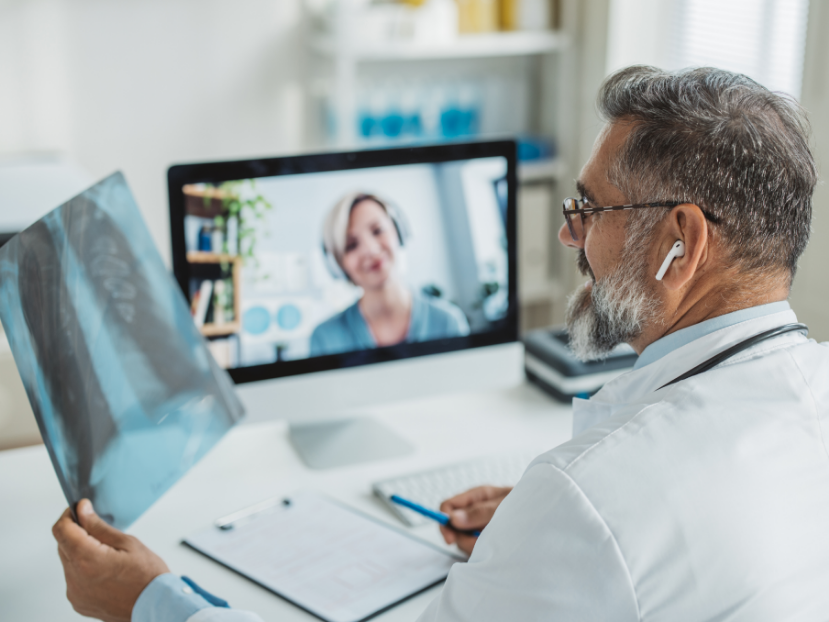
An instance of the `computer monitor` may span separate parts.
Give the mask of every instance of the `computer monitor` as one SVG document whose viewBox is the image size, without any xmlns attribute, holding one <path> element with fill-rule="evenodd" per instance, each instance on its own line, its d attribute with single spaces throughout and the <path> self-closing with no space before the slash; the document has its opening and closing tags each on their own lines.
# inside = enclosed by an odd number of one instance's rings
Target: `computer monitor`
<svg viewBox="0 0 829 622">
<path fill-rule="evenodd" d="M 178 165 L 168 171 L 174 273 L 219 364 L 228 370 L 246 407 L 248 422 L 281 417 L 291 422 L 291 439 L 307 464 L 320 467 L 400 454 L 408 445 L 370 419 L 354 418 L 361 406 L 444 392 L 507 386 L 519 382 L 522 375 L 516 288 L 516 144 L 511 140 Z"/>
</svg>

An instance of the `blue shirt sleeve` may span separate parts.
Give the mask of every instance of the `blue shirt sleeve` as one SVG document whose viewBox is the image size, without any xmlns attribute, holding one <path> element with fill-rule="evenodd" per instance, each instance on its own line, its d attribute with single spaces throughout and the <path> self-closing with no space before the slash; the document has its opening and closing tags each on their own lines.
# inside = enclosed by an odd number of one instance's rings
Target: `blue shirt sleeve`
<svg viewBox="0 0 829 622">
<path fill-rule="evenodd" d="M 157 576 L 143 591 L 136 602 L 132 611 L 131 622 L 184 622 L 195 613 L 212 605 L 180 578 L 172 574 L 168 573 Z"/>
</svg>

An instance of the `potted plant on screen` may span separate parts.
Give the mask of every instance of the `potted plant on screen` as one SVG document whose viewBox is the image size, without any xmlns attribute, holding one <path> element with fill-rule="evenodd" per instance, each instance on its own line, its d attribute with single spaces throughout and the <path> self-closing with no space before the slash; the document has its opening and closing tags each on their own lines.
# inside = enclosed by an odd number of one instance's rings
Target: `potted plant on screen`
<svg viewBox="0 0 829 622">
<path fill-rule="evenodd" d="M 218 198 L 222 201 L 219 213 L 214 216 L 214 226 L 223 232 L 222 252 L 226 254 L 238 254 L 246 264 L 250 260 L 256 261 L 255 251 L 257 240 L 257 232 L 256 221 L 262 221 L 273 206 L 257 189 L 255 179 L 223 182 L 216 187 L 212 197 L 205 196 L 205 205 L 212 203 L 212 199 Z M 237 253 L 231 253 L 233 245 Z"/>
</svg>

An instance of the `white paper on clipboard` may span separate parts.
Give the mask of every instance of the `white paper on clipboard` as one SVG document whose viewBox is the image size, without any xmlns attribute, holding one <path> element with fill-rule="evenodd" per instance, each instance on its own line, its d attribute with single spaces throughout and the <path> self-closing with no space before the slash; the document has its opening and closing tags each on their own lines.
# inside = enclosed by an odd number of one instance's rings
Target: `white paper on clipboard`
<svg viewBox="0 0 829 622">
<path fill-rule="evenodd" d="M 461 560 L 440 549 L 318 494 L 302 493 L 291 497 L 289 505 L 278 504 L 235 522 L 232 529 L 224 530 L 213 527 L 185 539 L 186 544 L 328 622 L 359 622 L 445 579 L 452 565 Z"/>
</svg>

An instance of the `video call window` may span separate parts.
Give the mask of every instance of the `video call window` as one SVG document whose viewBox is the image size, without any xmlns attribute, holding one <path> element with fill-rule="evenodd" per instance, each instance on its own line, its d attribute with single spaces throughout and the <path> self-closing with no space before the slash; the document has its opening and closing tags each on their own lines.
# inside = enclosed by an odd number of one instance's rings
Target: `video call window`
<svg viewBox="0 0 829 622">
<path fill-rule="evenodd" d="M 377 348 L 383 346 L 463 337 L 488 331 L 508 313 L 509 295 L 506 223 L 506 157 L 491 157 L 460 161 L 378 167 L 236 180 L 215 184 L 188 184 L 184 186 L 184 232 L 192 314 L 221 366 L 233 369 Z M 409 307 L 408 327 L 398 337 L 374 336 L 362 309 L 382 292 L 405 292 Z"/>
</svg>

